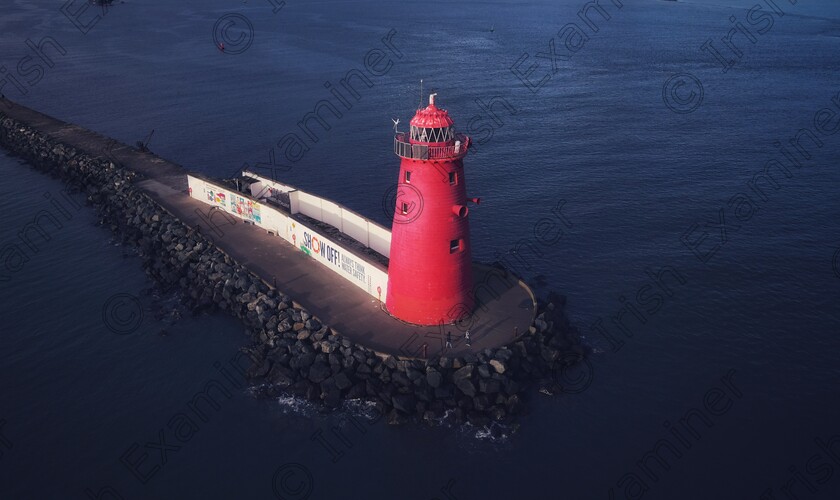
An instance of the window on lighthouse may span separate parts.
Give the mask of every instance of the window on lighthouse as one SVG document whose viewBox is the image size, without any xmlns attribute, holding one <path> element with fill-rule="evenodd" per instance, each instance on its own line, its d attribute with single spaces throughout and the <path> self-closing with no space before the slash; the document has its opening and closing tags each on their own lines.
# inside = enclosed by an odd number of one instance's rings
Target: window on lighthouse
<svg viewBox="0 0 840 500">
<path fill-rule="evenodd" d="M 452 185 L 456 185 L 458 180 L 456 172 L 449 172 L 449 184 Z"/>
<path fill-rule="evenodd" d="M 454 139 L 455 133 L 452 127 L 444 127 L 440 128 L 428 127 L 421 127 L 411 126 L 411 139 L 422 142 L 446 142 Z"/>
<path fill-rule="evenodd" d="M 450 241 L 450 253 L 455 253 L 459 251 L 460 249 L 460 239 L 455 239 Z"/>
<path fill-rule="evenodd" d="M 411 177 L 411 173 L 410 171 L 406 171 L 405 174 L 405 183 L 410 183 Z"/>
</svg>

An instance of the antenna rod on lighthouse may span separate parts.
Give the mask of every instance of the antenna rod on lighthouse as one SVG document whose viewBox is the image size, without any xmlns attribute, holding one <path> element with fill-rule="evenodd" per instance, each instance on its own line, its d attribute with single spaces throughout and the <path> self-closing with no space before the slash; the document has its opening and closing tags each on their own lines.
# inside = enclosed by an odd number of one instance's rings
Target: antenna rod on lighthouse
<svg viewBox="0 0 840 500">
<path fill-rule="evenodd" d="M 420 85 L 419 102 L 418 109 L 420 109 L 422 108 L 423 96 L 423 79 L 420 80 Z"/>
</svg>

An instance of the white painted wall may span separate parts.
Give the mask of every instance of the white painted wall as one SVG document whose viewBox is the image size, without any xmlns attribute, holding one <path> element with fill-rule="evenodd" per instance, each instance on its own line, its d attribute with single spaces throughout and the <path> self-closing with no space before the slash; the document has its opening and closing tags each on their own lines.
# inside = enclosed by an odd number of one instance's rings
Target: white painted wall
<svg viewBox="0 0 840 500">
<path fill-rule="evenodd" d="M 264 192 L 268 188 L 289 193 L 292 214 L 300 213 L 331 225 L 384 256 L 389 258 L 390 252 L 391 232 L 377 223 L 362 216 L 334 202 L 297 189 L 292 186 L 281 183 L 246 170 L 242 174 L 258 181 L 252 185 L 252 193 Z"/>
<path fill-rule="evenodd" d="M 190 196 L 209 205 L 216 206 L 239 218 L 252 221 L 256 225 L 273 232 L 301 251 L 305 252 L 315 260 L 364 290 L 373 297 L 382 299 L 386 298 L 388 277 L 386 272 L 359 255 L 304 224 L 289 217 L 277 209 L 217 184 L 188 174 L 188 181 Z M 327 210 L 332 218 L 338 213 L 340 223 L 347 225 L 347 211 L 350 215 L 349 220 L 361 227 L 359 220 L 366 221 L 363 217 L 344 209 L 339 205 L 284 185 L 290 189 L 293 211 L 297 200 L 303 199 L 303 203 L 311 213 L 323 212 L 322 202 L 327 202 Z M 390 233 L 380 226 L 367 224 L 366 234 L 372 234 L 380 247 L 385 241 L 382 231 L 387 231 L 387 245 L 390 246 Z M 366 241 L 350 234 L 354 238 L 364 243 Z M 300 212 L 315 218 L 302 210 Z M 375 246 L 370 247 L 378 251 Z"/>
</svg>

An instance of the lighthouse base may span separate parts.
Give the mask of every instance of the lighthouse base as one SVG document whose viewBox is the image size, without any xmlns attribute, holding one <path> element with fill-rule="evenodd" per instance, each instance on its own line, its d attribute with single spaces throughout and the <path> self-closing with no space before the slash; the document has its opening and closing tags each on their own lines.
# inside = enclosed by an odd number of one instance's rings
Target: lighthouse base
<svg viewBox="0 0 840 500">
<path fill-rule="evenodd" d="M 478 352 L 485 348 L 499 347 L 513 342 L 522 334 L 527 333 L 535 318 L 537 307 L 535 296 L 529 287 L 516 276 L 503 269 L 479 263 L 473 263 L 472 270 L 475 283 L 471 294 L 476 301 L 471 311 L 459 320 L 428 325 L 409 323 L 391 315 L 383 303 L 380 309 L 392 319 L 410 329 L 407 336 L 404 328 L 395 329 L 390 348 L 382 349 L 392 353 L 396 350 L 400 356 L 421 358 L 425 355 L 439 354 L 451 356 L 462 355 L 468 352 Z M 465 333 L 470 330 L 470 344 L 468 347 Z M 447 333 L 451 340 L 451 347 L 446 345 Z M 395 350 L 393 342 L 401 343 Z"/>
<path fill-rule="evenodd" d="M 460 303 L 453 305 L 445 297 L 435 303 L 431 303 L 427 300 L 417 301 L 417 308 L 431 309 L 445 312 L 433 319 L 431 318 L 427 321 L 417 322 L 404 319 L 393 311 L 387 307 L 387 301 L 382 309 L 395 319 L 405 324 L 425 327 L 443 324 L 455 324 L 461 321 L 467 320 L 472 314 L 475 308 L 475 304 L 471 299 L 469 303 Z M 403 311 L 412 311 L 412 304 L 405 299 L 401 302 Z"/>
</svg>

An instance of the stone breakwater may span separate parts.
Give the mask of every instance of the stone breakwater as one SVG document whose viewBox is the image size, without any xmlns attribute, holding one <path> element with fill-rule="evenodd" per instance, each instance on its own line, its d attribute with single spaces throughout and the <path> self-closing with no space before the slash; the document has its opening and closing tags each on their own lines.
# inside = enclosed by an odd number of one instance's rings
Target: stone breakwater
<svg viewBox="0 0 840 500">
<path fill-rule="evenodd" d="M 185 307 L 195 312 L 226 311 L 240 319 L 246 326 L 252 342 L 241 350 L 253 361 L 247 372 L 262 396 L 272 397 L 289 392 L 335 409 L 346 399 L 370 400 L 391 425 L 417 419 L 433 424 L 446 415 L 456 423 L 467 421 L 477 426 L 494 422 L 510 423 L 526 411 L 526 392 L 536 384 L 546 392 L 578 392 L 587 385 L 586 375 L 566 376 L 568 367 L 584 361 L 585 352 L 577 332 L 563 313 L 565 298 L 550 293 L 547 302 L 541 302 L 533 326 L 508 346 L 452 357 L 437 355 L 425 360 L 382 354 L 356 343 L 329 328 L 287 296 L 273 288 L 218 249 L 198 231 L 181 222 L 134 185 L 140 176 L 102 157 L 65 145 L 11 118 L 0 116 L 0 145 L 39 170 L 64 181 L 72 191 L 82 193 L 99 215 L 101 224 L 109 228 L 123 244 L 135 247 L 147 274 L 163 288 L 178 287 Z"/>
</svg>

